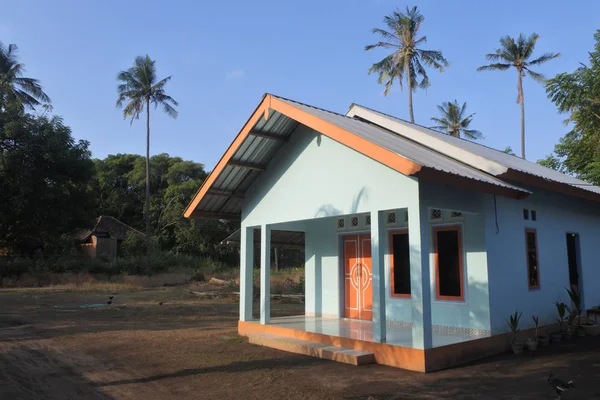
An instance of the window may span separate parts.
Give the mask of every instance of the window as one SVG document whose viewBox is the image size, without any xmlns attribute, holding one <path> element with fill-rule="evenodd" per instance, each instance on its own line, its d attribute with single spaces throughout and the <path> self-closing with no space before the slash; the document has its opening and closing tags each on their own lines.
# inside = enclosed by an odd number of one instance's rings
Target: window
<svg viewBox="0 0 600 400">
<path fill-rule="evenodd" d="M 463 214 L 462 212 L 452 211 L 450 213 L 450 219 L 459 219 L 463 218 Z"/>
<path fill-rule="evenodd" d="M 532 221 L 536 221 L 537 219 L 537 215 L 535 210 L 531 210 L 531 219 Z"/>
<path fill-rule="evenodd" d="M 365 225 L 370 226 L 371 224 L 371 216 L 369 215 L 367 215 L 365 219 Z"/>
<path fill-rule="evenodd" d="M 337 222 L 337 228 L 339 229 L 343 229 L 345 225 L 345 221 L 344 218 L 339 218 Z"/>
<path fill-rule="evenodd" d="M 351 226 L 354 227 L 358 227 L 359 223 L 358 216 L 354 216 L 352 217 L 351 218 Z"/>
<path fill-rule="evenodd" d="M 410 271 L 410 250 L 408 236 L 408 231 L 402 231 L 392 232 L 390 236 L 390 263 L 391 273 L 390 277 L 392 293 L 391 293 L 392 297 L 399 297 L 410 298 L 411 294 Z"/>
<path fill-rule="evenodd" d="M 526 220 L 530 219 L 529 218 L 529 210 L 527 209 L 523 209 L 523 218 Z"/>
<path fill-rule="evenodd" d="M 436 273 L 436 299 L 441 300 L 464 300 L 462 253 L 462 245 L 461 230 L 459 226 L 454 226 L 450 227 L 444 227 L 434 228 L 434 254 Z"/>
<path fill-rule="evenodd" d="M 526 229 L 526 251 L 527 257 L 528 277 L 528 281 L 529 289 L 537 289 L 540 287 L 539 276 L 538 252 L 537 249 L 537 234 L 535 229 Z"/>
</svg>

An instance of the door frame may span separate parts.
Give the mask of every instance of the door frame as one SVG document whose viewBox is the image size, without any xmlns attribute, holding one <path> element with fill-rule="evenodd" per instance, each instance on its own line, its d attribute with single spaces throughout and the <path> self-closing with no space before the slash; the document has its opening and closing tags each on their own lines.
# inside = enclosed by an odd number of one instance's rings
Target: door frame
<svg viewBox="0 0 600 400">
<path fill-rule="evenodd" d="M 575 248 L 575 253 L 577 264 L 578 281 L 577 284 L 581 303 L 582 313 L 585 309 L 584 300 L 584 292 L 582 275 L 581 248 L 580 240 L 580 236 L 579 232 L 571 231 L 565 231 L 565 249 L 567 253 L 567 266 L 569 270 L 568 259 L 568 242 L 567 235 L 576 235 Z M 569 288 L 571 288 L 570 277 L 570 270 L 569 273 Z"/>
<path fill-rule="evenodd" d="M 362 229 L 361 230 L 351 231 L 337 232 L 337 239 L 338 243 L 337 247 L 338 265 L 338 283 L 339 287 L 338 306 L 338 314 L 340 319 L 356 320 L 351 318 L 345 317 L 345 269 L 344 246 L 344 237 L 348 236 L 363 235 L 367 234 L 371 235 L 371 231 Z"/>
</svg>

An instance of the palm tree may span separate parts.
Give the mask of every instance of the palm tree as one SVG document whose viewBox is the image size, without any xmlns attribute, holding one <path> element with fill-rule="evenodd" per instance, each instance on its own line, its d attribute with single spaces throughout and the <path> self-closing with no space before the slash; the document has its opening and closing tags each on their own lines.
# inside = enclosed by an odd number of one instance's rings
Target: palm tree
<svg viewBox="0 0 600 400">
<path fill-rule="evenodd" d="M 478 139 L 482 138 L 481 132 L 469 128 L 473 118 L 474 114 L 466 115 L 466 109 L 467 105 L 466 101 L 461 107 L 456 99 L 454 102 L 445 102 L 438 106 L 438 109 L 443 116 L 440 118 L 432 118 L 430 119 L 438 124 L 431 129 L 438 129 L 450 135 L 458 138 L 463 137 L 469 139 Z"/>
<path fill-rule="evenodd" d="M 117 107 L 123 107 L 124 103 L 128 102 L 123 109 L 124 118 L 131 117 L 131 125 L 134 119 L 138 119 L 141 113 L 146 109 L 146 191 L 145 204 L 147 268 L 150 269 L 150 238 L 151 234 L 150 227 L 150 104 L 152 103 L 155 107 L 162 106 L 164 112 L 173 118 L 177 117 L 178 113 L 174 106 L 179 105 L 176 101 L 165 93 L 165 85 L 170 80 L 171 76 L 158 81 L 156 74 L 155 61 L 146 56 L 136 56 L 134 66 L 125 71 L 121 71 L 117 76 L 117 80 L 121 82 L 117 87 L 118 99 L 116 103 Z"/>
<path fill-rule="evenodd" d="M 7 48 L 0 41 L 0 109 L 4 108 L 8 102 L 12 102 L 17 103 L 22 110 L 26 108 L 33 109 L 37 106 L 43 103 L 51 103 L 50 99 L 44 92 L 38 80 L 31 78 L 22 77 L 25 65 L 18 62 L 16 52 L 18 48 L 15 44 L 9 44 Z"/>
<path fill-rule="evenodd" d="M 521 157 L 525 159 L 525 124 L 524 95 L 522 82 L 522 78 L 528 75 L 538 82 L 544 83 L 545 79 L 543 75 L 531 70 L 530 67 L 542 64 L 552 59 L 559 57 L 561 53 L 546 53 L 536 59 L 529 61 L 532 55 L 539 36 L 534 33 L 528 38 L 521 33 L 517 39 L 506 36 L 500 39 L 501 47 L 497 49 L 495 53 L 486 54 L 486 59 L 495 63 L 477 68 L 477 71 L 500 70 L 506 70 L 513 66 L 517 70 L 518 76 L 518 92 L 517 101 L 521 106 Z"/>
<path fill-rule="evenodd" d="M 426 88 L 430 86 L 429 79 L 425 67 L 435 67 L 442 72 L 444 67 L 450 65 L 443 56 L 441 51 L 425 50 L 418 47 L 426 42 L 426 36 L 418 37 L 420 27 L 425 19 L 415 6 L 410 9 L 407 7 L 405 12 L 395 11 L 384 18 L 384 24 L 388 26 L 388 30 L 378 28 L 374 28 L 372 32 L 379 35 L 383 40 L 375 44 L 365 46 L 365 50 L 370 50 L 379 47 L 393 50 L 392 53 L 377 63 L 373 64 L 368 73 L 379 73 L 378 82 L 385 85 L 384 95 L 387 95 L 396 78 L 399 82 L 401 90 L 403 87 L 403 81 L 405 74 L 408 91 L 408 97 L 410 120 L 414 124 L 412 93 L 417 87 Z M 418 83 L 418 76 L 422 78 Z"/>
</svg>

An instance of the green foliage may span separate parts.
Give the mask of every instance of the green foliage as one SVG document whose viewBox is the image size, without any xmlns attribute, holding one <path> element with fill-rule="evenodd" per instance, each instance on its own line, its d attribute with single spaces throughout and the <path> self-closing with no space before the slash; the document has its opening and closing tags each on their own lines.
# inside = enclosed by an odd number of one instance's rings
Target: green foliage
<svg viewBox="0 0 600 400">
<path fill-rule="evenodd" d="M 560 113 L 569 113 L 568 123 L 572 123 L 573 129 L 565 135 L 555 147 L 554 153 L 546 158 L 552 160 L 550 167 L 576 176 L 593 184 L 600 184 L 600 29 L 593 35 L 596 41 L 594 51 L 589 53 L 589 65 L 584 65 L 573 72 L 559 74 L 547 82 L 546 89 L 548 96 L 556 105 Z"/>
<path fill-rule="evenodd" d="M 405 75 L 409 94 L 409 109 L 411 122 L 415 123 L 412 108 L 412 92 L 418 88 L 426 88 L 430 86 L 429 79 L 425 67 L 433 67 L 442 72 L 444 67 L 450 66 L 448 62 L 443 56 L 441 51 L 423 49 L 417 46 L 426 42 L 426 36 L 418 37 L 421 24 L 425 21 L 423 16 L 416 7 L 408 8 L 403 12 L 398 10 L 383 18 L 387 29 L 374 28 L 372 32 L 380 36 L 382 40 L 374 44 L 365 46 L 365 50 L 371 50 L 377 48 L 389 49 L 393 52 L 374 65 L 369 69 L 369 74 L 374 73 L 378 74 L 378 82 L 385 85 L 384 96 L 388 94 L 391 87 L 397 78 L 401 89 Z"/>
<path fill-rule="evenodd" d="M 94 179 L 94 168 L 87 141 L 76 142 L 71 135 L 71 129 L 58 117 L 37 116 L 24 113 L 17 108 L 9 108 L 0 111 L 0 211 L 0 248 L 8 248 L 13 255 L 31 255 L 37 252 L 56 253 L 63 251 L 61 236 L 83 226 L 89 226 L 94 217 L 95 199 L 91 189 Z"/>
<path fill-rule="evenodd" d="M 570 316 L 571 322 L 574 322 L 576 318 L 577 320 L 581 313 L 581 297 L 578 289 L 574 287 L 570 288 L 572 289 L 566 288 L 567 291 L 573 306 L 573 308 L 570 313 L 571 315 Z"/>
<path fill-rule="evenodd" d="M 437 106 L 442 116 L 441 118 L 430 118 L 439 125 L 431 127 L 434 129 L 438 129 L 451 136 L 458 137 L 464 137 L 468 139 L 481 139 L 482 135 L 480 131 L 469 129 L 473 118 L 474 114 L 466 115 L 467 102 L 460 105 L 456 99 L 454 102 L 445 102 Z"/>
<path fill-rule="evenodd" d="M 510 316 L 508 321 L 507 322 L 513 334 L 513 342 L 516 338 L 516 335 L 519 330 L 519 326 L 521 317 L 523 312 L 519 313 L 518 311 L 515 311 L 514 315 Z"/>
<path fill-rule="evenodd" d="M 43 103 L 51 103 L 50 99 L 44 92 L 38 80 L 32 78 L 22 77 L 26 66 L 17 60 L 17 45 L 11 44 L 6 47 L 0 41 L 0 110 L 5 109 L 11 104 L 15 106 L 20 111 L 24 111 L 25 108 L 31 109 Z"/>
<path fill-rule="evenodd" d="M 508 146 L 502 151 L 505 153 L 511 155 L 515 155 L 515 154 L 512 148 L 510 147 L 512 146 Z"/>
<path fill-rule="evenodd" d="M 556 301 L 554 304 L 555 304 L 559 318 L 557 320 L 560 329 L 562 332 L 564 321 L 565 323 L 566 315 L 570 314 L 571 310 L 570 309 L 565 303 L 561 302 L 560 303 Z"/>
<path fill-rule="evenodd" d="M 532 317 L 535 327 L 535 337 L 537 341 L 538 335 L 539 337 L 538 333 L 539 321 L 539 316 L 535 315 L 532 316 Z"/>
</svg>

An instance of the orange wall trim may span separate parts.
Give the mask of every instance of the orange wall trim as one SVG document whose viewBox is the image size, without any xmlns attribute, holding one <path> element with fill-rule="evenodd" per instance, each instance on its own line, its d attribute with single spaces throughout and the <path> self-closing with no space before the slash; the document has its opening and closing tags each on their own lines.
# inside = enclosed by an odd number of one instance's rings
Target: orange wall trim
<svg viewBox="0 0 600 400">
<path fill-rule="evenodd" d="M 422 350 L 405 347 L 346 338 L 296 330 L 270 325 L 263 325 L 254 322 L 238 321 L 238 331 L 239 335 L 246 336 L 254 334 L 270 334 L 302 340 L 315 342 L 339 347 L 352 348 L 356 350 L 361 350 L 368 351 L 374 354 L 376 362 L 380 364 L 420 372 L 425 372 L 425 352 Z"/>
</svg>

